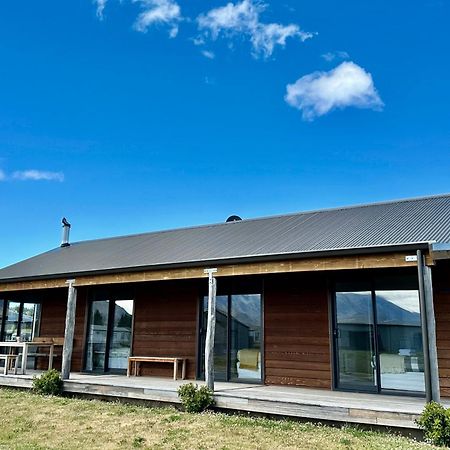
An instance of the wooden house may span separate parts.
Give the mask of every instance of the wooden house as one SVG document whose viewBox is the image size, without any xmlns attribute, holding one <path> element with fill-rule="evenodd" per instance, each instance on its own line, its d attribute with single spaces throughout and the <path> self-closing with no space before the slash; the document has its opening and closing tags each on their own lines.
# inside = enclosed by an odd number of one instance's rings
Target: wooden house
<svg viewBox="0 0 450 450">
<path fill-rule="evenodd" d="M 71 371 L 89 373 L 125 373 L 129 356 L 179 357 L 187 360 L 187 379 L 204 378 L 204 353 L 208 287 L 207 268 L 217 268 L 217 311 L 214 355 L 216 380 L 363 392 L 377 394 L 391 393 L 437 399 L 450 395 L 450 194 L 430 197 L 307 212 L 250 220 L 234 219 L 225 223 L 73 243 L 66 239 L 62 246 L 0 270 L 0 341 L 65 335 L 68 292 L 67 280 L 72 280 L 76 295 L 73 347 L 70 358 Z M 142 366 L 142 375 L 163 377 L 172 375 L 172 367 L 156 363 Z M 27 362 L 38 368 L 45 363 L 36 358 Z"/>
</svg>

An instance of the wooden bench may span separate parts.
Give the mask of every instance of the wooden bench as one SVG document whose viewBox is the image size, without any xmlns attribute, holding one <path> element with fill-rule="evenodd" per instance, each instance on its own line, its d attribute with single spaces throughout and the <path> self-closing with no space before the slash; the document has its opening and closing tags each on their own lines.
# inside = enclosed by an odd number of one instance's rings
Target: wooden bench
<svg viewBox="0 0 450 450">
<path fill-rule="evenodd" d="M 127 376 L 132 376 L 130 375 L 138 376 L 139 374 L 140 367 L 142 363 L 169 363 L 173 364 L 173 379 L 177 381 L 179 363 L 182 363 L 182 379 L 185 380 L 186 370 L 186 359 L 177 357 L 159 357 L 137 356 L 132 356 L 128 358 L 128 365 Z"/>
<path fill-rule="evenodd" d="M 4 375 L 8 375 L 8 370 L 12 370 L 14 367 L 14 374 L 17 374 L 17 360 L 19 355 L 11 354 L 0 354 L 0 360 L 4 360 L 5 361 L 4 368 Z"/>
</svg>

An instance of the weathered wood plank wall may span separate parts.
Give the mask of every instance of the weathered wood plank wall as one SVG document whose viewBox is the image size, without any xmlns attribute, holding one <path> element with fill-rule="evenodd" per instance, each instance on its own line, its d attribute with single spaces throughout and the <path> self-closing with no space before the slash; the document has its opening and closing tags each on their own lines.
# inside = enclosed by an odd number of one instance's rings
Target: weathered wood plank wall
<svg viewBox="0 0 450 450">
<path fill-rule="evenodd" d="M 270 384 L 279 384 L 326 388 L 331 389 L 331 365 L 328 314 L 328 296 L 325 276 L 312 274 L 304 275 L 295 275 L 267 277 L 265 281 L 264 299 L 265 327 L 265 383 Z"/>
<path fill-rule="evenodd" d="M 133 356 L 162 356 L 183 357 L 187 358 L 187 378 L 194 379 L 196 374 L 197 317 L 198 312 L 199 284 L 195 281 L 161 282 L 147 283 L 139 286 L 136 291 L 133 348 Z M 143 375 L 164 376 L 172 376 L 174 369 L 166 364 L 160 365 L 153 363 L 141 366 Z"/>
<path fill-rule="evenodd" d="M 61 289 L 54 289 L 45 291 L 45 293 L 39 292 L 39 295 L 43 297 L 42 303 L 40 333 L 41 337 L 64 337 L 65 318 L 67 303 L 67 289 Z M 73 371 L 78 371 L 82 370 L 83 362 L 83 352 L 85 328 L 86 304 L 86 288 L 78 288 L 74 344 L 71 367 Z M 54 361 L 54 368 L 61 370 L 61 347 L 56 347 L 57 356 Z M 43 358 L 38 358 L 37 365 L 37 369 L 46 369 L 49 360 Z"/>
<path fill-rule="evenodd" d="M 434 298 L 434 304 L 436 323 L 436 333 L 440 383 L 441 393 L 442 397 L 450 397 L 450 264 L 446 261 L 439 261 L 433 272 Z"/>
</svg>

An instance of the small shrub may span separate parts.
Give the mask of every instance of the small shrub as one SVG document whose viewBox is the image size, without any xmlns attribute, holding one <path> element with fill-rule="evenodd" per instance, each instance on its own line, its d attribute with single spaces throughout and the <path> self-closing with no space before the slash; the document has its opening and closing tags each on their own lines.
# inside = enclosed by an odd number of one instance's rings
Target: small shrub
<svg viewBox="0 0 450 450">
<path fill-rule="evenodd" d="M 61 395 L 63 390 L 63 381 L 60 376 L 60 374 L 56 369 L 52 369 L 45 372 L 39 377 L 35 376 L 33 378 L 33 389 L 35 393 L 46 395 Z"/>
<path fill-rule="evenodd" d="M 208 387 L 204 386 L 199 387 L 199 386 L 192 383 L 181 385 L 178 390 L 178 395 L 180 399 L 183 406 L 187 412 L 194 413 L 202 412 L 209 407 L 214 403 L 213 393 Z"/>
<path fill-rule="evenodd" d="M 442 405 L 436 402 L 430 402 L 425 407 L 420 417 L 416 421 L 417 424 L 424 432 L 425 439 L 430 443 L 439 446 L 450 446 L 450 409 L 447 409 Z"/>
</svg>

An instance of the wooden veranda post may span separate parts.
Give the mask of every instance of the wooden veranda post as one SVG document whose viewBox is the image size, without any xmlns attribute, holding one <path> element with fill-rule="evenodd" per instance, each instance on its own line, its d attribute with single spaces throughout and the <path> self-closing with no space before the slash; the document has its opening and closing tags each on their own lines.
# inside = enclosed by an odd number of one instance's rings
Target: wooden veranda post
<svg viewBox="0 0 450 450">
<path fill-rule="evenodd" d="M 417 252 L 417 258 L 419 285 L 419 296 L 420 304 L 422 333 L 424 360 L 425 392 L 427 402 L 433 401 L 440 402 L 440 388 L 437 353 L 436 330 L 434 309 L 433 300 L 433 290 L 431 269 L 426 264 L 422 253 L 419 249 Z"/>
<path fill-rule="evenodd" d="M 216 290 L 217 282 L 213 275 L 217 270 L 215 267 L 210 269 L 205 269 L 204 272 L 208 274 L 208 310 L 207 327 L 205 347 L 205 379 L 207 387 L 212 391 L 214 391 L 214 344 L 215 336 L 216 314 Z"/>
<path fill-rule="evenodd" d="M 66 282 L 68 285 L 68 295 L 64 339 L 62 361 L 62 365 L 61 376 L 63 380 L 69 379 L 73 345 L 76 311 L 76 289 L 74 286 L 75 280 L 71 279 Z"/>
</svg>

